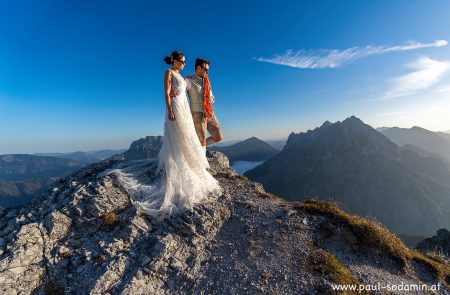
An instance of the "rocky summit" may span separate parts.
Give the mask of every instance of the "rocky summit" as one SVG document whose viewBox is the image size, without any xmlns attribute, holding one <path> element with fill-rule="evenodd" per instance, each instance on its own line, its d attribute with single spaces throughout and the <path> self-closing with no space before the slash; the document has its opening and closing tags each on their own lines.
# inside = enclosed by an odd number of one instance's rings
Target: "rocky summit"
<svg viewBox="0 0 450 295">
<path fill-rule="evenodd" d="M 397 234 L 423 236 L 432 236 L 438 228 L 450 228 L 450 173 L 445 164 L 436 157 L 423 157 L 411 149 L 401 149 L 382 134 L 353 115 L 341 122 L 326 122 L 321 126 L 305 133 L 291 134 L 283 150 L 277 155 L 243 174 L 249 178 L 262 184 L 266 190 L 290 201 L 302 201 L 312 196 L 316 196 L 320 199 L 338 202 L 351 213 L 378 220 Z"/>
<path fill-rule="evenodd" d="M 155 162 L 151 159 L 129 161 L 122 155 L 93 164 L 58 182 L 45 197 L 22 206 L 0 210 L 0 294 L 336 294 L 332 287 L 336 284 L 363 285 L 440 284 L 440 294 L 448 294 L 450 281 L 450 265 L 436 254 L 426 254 L 407 247 L 394 235 L 377 223 L 345 213 L 332 203 L 311 199 L 301 202 L 288 202 L 264 191 L 262 186 L 239 175 L 229 167 L 228 159 L 221 153 L 213 152 L 208 154 L 212 174 L 218 179 L 224 194 L 159 222 L 149 216 L 139 214 L 131 202 L 132 189 L 150 184 L 157 178 Z M 424 290 L 402 294 L 431 294 Z M 393 292 L 381 289 L 377 294 L 390 294 Z M 342 292 L 350 295 L 356 292 Z"/>
</svg>

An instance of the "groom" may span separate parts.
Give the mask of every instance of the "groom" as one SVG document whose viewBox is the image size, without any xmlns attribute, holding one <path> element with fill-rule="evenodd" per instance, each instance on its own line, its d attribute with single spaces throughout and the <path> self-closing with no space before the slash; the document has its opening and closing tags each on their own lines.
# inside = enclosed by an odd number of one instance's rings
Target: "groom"
<svg viewBox="0 0 450 295">
<path fill-rule="evenodd" d="M 211 88 L 208 75 L 210 61 L 198 57 L 195 62 L 195 72 L 193 76 L 187 76 L 186 79 L 192 117 L 196 131 L 202 146 L 203 146 L 206 151 L 206 146 L 219 142 L 223 139 L 221 128 L 212 108 L 212 103 L 214 103 L 214 97 Z M 206 137 L 206 131 L 208 131 L 212 136 Z"/>
<path fill-rule="evenodd" d="M 210 86 L 208 74 L 210 61 L 198 57 L 195 62 L 195 74 L 186 76 L 187 88 L 189 99 L 191 112 L 196 132 L 201 144 L 206 152 L 206 146 L 219 142 L 223 139 L 221 128 L 212 108 L 212 103 L 214 103 L 214 97 Z M 212 135 L 207 138 L 207 130 Z"/>
</svg>

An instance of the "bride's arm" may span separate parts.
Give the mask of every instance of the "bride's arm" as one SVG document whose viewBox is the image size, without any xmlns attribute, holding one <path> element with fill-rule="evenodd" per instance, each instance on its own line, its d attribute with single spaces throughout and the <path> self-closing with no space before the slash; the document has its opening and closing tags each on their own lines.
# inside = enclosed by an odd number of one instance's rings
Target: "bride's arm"
<svg viewBox="0 0 450 295">
<path fill-rule="evenodd" d="M 168 117 L 171 121 L 175 120 L 175 115 L 174 117 L 173 111 L 171 105 L 171 97 L 170 95 L 172 78 L 172 74 L 170 70 L 168 70 L 165 72 L 164 81 L 164 89 L 165 99 Z"/>
</svg>

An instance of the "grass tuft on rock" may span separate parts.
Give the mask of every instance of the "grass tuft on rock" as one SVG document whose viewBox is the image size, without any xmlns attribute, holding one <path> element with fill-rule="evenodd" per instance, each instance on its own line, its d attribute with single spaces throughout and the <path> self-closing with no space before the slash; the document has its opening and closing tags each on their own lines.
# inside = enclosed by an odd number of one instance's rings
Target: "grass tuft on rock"
<svg viewBox="0 0 450 295">
<path fill-rule="evenodd" d="M 268 272 L 264 271 L 260 274 L 262 280 L 266 281 L 267 282 L 271 276 L 270 275 Z"/>
<path fill-rule="evenodd" d="M 239 174 L 236 174 L 232 176 L 232 178 L 244 181 L 247 181 L 248 179 L 247 177 Z"/>
<path fill-rule="evenodd" d="M 410 259 L 416 259 L 430 266 L 435 272 L 438 278 L 442 279 L 449 284 L 450 270 L 449 265 L 431 256 L 429 257 L 417 250 L 408 247 L 395 235 L 382 225 L 376 222 L 357 216 L 349 214 L 340 209 L 336 203 L 327 201 L 323 201 L 316 199 L 308 199 L 302 202 L 292 202 L 293 208 L 312 214 L 317 214 L 329 217 L 331 219 L 344 224 L 349 228 L 357 238 L 360 245 L 379 249 L 401 264 L 406 271 L 408 271 Z"/>
<path fill-rule="evenodd" d="M 106 255 L 100 254 L 96 256 L 94 260 L 94 263 L 97 265 L 101 265 L 104 261 L 106 257 L 104 256 Z"/>
<path fill-rule="evenodd" d="M 112 212 L 109 212 L 102 215 L 103 224 L 108 228 L 111 229 L 118 225 L 120 221 L 119 217 L 116 213 Z"/>
<path fill-rule="evenodd" d="M 321 273 L 321 275 L 325 277 L 331 281 L 335 284 L 344 285 L 355 285 L 357 286 L 361 284 L 357 279 L 344 264 L 343 264 L 332 254 L 325 250 L 315 246 L 315 251 L 311 255 L 311 265 L 313 265 L 315 270 Z M 352 292 L 340 291 L 342 292 L 338 294 L 354 294 L 352 290 Z M 369 294 L 364 292 L 363 292 L 359 294 Z"/>
<path fill-rule="evenodd" d="M 267 199 L 275 200 L 277 201 L 286 202 L 285 200 L 273 194 L 262 190 L 257 188 L 256 191 L 258 194 Z"/>
</svg>

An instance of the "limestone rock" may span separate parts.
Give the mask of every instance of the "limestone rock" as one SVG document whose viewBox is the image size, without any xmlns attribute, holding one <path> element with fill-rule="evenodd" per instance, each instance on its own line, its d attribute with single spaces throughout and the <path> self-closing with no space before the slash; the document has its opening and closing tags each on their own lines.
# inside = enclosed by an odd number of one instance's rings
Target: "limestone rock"
<svg viewBox="0 0 450 295">
<path fill-rule="evenodd" d="M 325 214 L 310 212 L 297 203 L 290 203 L 265 192 L 261 185 L 250 181 L 229 168 L 229 161 L 222 153 L 207 153 L 211 172 L 223 188 L 223 195 L 194 206 L 193 210 L 180 212 L 160 222 L 150 217 L 139 214 L 131 203 L 127 191 L 110 171 L 120 167 L 138 164 L 142 172 L 135 181 L 149 181 L 157 176 L 150 162 L 130 162 L 120 156 L 94 164 L 79 171 L 58 184 L 43 200 L 33 201 L 20 208 L 4 210 L 0 222 L 0 294 L 44 294 L 49 285 L 67 294 L 323 294 L 331 293 L 331 284 L 337 280 L 326 272 L 330 272 L 329 259 L 336 259 L 361 284 L 387 283 L 434 283 L 441 279 L 429 271 L 428 266 L 406 261 L 410 271 L 403 269 L 400 263 L 372 244 L 365 245 L 369 249 L 363 249 L 360 238 L 339 220 Z M 113 227 L 104 226 L 101 215 L 112 211 L 121 221 Z"/>
</svg>

